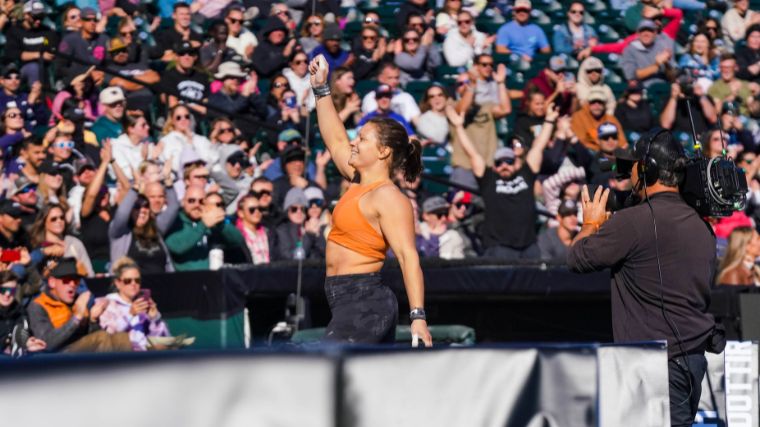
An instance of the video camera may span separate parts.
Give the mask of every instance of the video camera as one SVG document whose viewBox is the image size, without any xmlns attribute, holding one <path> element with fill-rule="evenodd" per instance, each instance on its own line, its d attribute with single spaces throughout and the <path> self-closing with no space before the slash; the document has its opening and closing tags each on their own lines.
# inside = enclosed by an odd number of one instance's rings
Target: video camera
<svg viewBox="0 0 760 427">
<path fill-rule="evenodd" d="M 736 166 L 733 160 L 725 156 L 714 157 L 709 159 L 700 154 L 689 159 L 684 171 L 684 178 L 680 187 L 680 192 L 685 201 L 702 216 L 723 217 L 732 215 L 734 211 L 744 210 L 746 203 L 747 183 L 743 169 Z"/>
</svg>

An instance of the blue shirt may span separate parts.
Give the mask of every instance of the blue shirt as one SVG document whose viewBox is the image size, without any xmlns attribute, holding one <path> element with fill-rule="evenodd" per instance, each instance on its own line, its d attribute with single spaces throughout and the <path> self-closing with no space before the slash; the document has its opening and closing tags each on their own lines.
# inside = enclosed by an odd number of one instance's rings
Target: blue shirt
<svg viewBox="0 0 760 427">
<path fill-rule="evenodd" d="M 392 111 L 391 111 L 386 114 L 381 113 L 378 109 L 363 116 L 357 125 L 357 128 L 359 128 L 365 124 L 366 122 L 375 117 L 385 117 L 396 120 L 398 122 L 406 129 L 408 135 L 411 136 L 415 134 L 414 130 L 412 128 L 408 122 L 400 115 Z"/>
<path fill-rule="evenodd" d="M 328 51 L 323 44 L 321 44 L 313 49 L 310 55 L 310 60 L 314 58 L 321 53 L 325 58 L 329 65 L 330 74 L 336 69 L 344 64 L 348 60 L 350 53 L 342 49 L 338 51 L 337 56 L 335 56 Z"/>
<path fill-rule="evenodd" d="M 542 49 L 549 46 L 548 40 L 542 29 L 537 25 L 532 23 L 522 26 L 515 21 L 511 21 L 500 27 L 497 33 L 496 46 L 505 46 L 513 53 L 521 55 L 527 55 L 531 57 L 535 55 L 536 50 Z"/>
</svg>

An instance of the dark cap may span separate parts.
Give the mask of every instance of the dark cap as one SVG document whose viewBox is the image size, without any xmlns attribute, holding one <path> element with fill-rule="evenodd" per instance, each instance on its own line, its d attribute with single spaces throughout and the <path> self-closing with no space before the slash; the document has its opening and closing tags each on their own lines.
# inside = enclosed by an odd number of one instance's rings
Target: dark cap
<svg viewBox="0 0 760 427">
<path fill-rule="evenodd" d="M 60 259 L 55 266 L 50 272 L 50 276 L 57 278 L 77 277 L 80 278 L 85 276 L 79 272 L 76 259 L 72 257 L 66 257 Z"/>
<path fill-rule="evenodd" d="M 375 90 L 375 95 L 377 99 L 377 97 L 386 96 L 391 96 L 393 95 L 393 91 L 389 85 L 385 84 L 380 84 Z"/>
<path fill-rule="evenodd" d="M 9 76 L 11 74 L 18 74 L 19 72 L 18 66 L 14 63 L 9 63 L 2 68 L 2 76 L 5 77 Z"/>
<path fill-rule="evenodd" d="M 57 164 L 51 160 L 44 160 L 38 168 L 38 173 L 43 173 L 49 175 L 55 175 L 60 174 L 60 170 Z"/>
<path fill-rule="evenodd" d="M 598 138 L 601 139 L 608 136 L 618 136 L 618 128 L 613 122 L 606 121 L 599 125 L 597 130 Z"/>
<path fill-rule="evenodd" d="M 657 25 L 654 21 L 647 19 L 642 19 L 638 24 L 636 30 L 637 32 L 641 31 L 645 29 L 647 30 L 656 31 L 657 29 Z"/>
<path fill-rule="evenodd" d="M 180 41 L 179 43 L 175 44 L 174 48 L 174 52 L 178 55 L 180 55 L 188 53 L 196 53 L 197 49 L 188 41 Z"/>
<path fill-rule="evenodd" d="M 578 209 L 577 203 L 573 200 L 563 200 L 558 208 L 558 214 L 563 217 L 571 215 L 577 215 Z"/>
<path fill-rule="evenodd" d="M 90 18 L 99 19 L 99 15 L 97 11 L 93 8 L 89 7 L 86 7 L 81 10 L 81 18 Z"/>
<path fill-rule="evenodd" d="M 292 161 L 300 160 L 301 161 L 305 161 L 305 150 L 301 147 L 297 145 L 291 145 L 284 150 L 280 155 L 281 161 L 282 166 Z"/>
<path fill-rule="evenodd" d="M 15 218 L 18 218 L 22 216 L 22 212 L 19 204 L 12 201 L 12 200 L 7 199 L 0 202 L 0 214 L 8 215 Z"/>
<path fill-rule="evenodd" d="M 231 164 L 240 163 L 243 168 L 247 168 L 250 164 L 247 155 L 242 151 L 237 151 L 227 157 L 226 162 Z"/>
<path fill-rule="evenodd" d="M 423 213 L 432 213 L 437 212 L 448 211 L 449 205 L 443 197 L 439 196 L 431 196 L 424 200 L 422 207 Z"/>
<path fill-rule="evenodd" d="M 83 157 L 78 159 L 74 161 L 74 169 L 76 174 L 80 174 L 86 168 L 90 168 L 94 170 L 96 169 L 94 163 L 91 159 L 87 157 Z"/>
<path fill-rule="evenodd" d="M 337 24 L 328 24 L 323 31 L 323 40 L 341 40 L 343 36 L 342 30 L 340 28 Z"/>
<path fill-rule="evenodd" d="M 72 107 L 67 109 L 62 113 L 63 118 L 71 121 L 75 123 L 80 123 L 84 121 L 86 117 L 85 116 L 84 110 L 78 107 Z"/>
</svg>

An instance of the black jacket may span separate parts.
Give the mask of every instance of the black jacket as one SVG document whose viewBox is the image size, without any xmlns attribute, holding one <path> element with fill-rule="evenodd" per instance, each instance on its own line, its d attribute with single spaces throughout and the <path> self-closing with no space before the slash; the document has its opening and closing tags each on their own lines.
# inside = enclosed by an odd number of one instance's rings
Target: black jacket
<svg viewBox="0 0 760 427">
<path fill-rule="evenodd" d="M 276 230 L 277 252 L 277 259 L 284 260 L 294 260 L 294 253 L 299 237 L 301 226 L 288 221 L 279 225 Z M 319 235 L 315 235 L 307 232 L 303 234 L 303 246 L 306 259 L 323 259 L 325 255 L 326 245 L 326 241 L 323 235 L 324 228 L 322 228 Z"/>
<path fill-rule="evenodd" d="M 253 68 L 261 78 L 270 78 L 276 74 L 287 65 L 288 58 L 284 56 L 283 51 L 288 42 L 286 37 L 281 44 L 275 45 L 270 42 L 267 37 L 269 33 L 278 30 L 285 31 L 287 35 L 288 30 L 284 23 L 277 17 L 271 17 L 266 23 L 259 35 L 259 44 L 254 51 L 251 60 Z"/>
</svg>

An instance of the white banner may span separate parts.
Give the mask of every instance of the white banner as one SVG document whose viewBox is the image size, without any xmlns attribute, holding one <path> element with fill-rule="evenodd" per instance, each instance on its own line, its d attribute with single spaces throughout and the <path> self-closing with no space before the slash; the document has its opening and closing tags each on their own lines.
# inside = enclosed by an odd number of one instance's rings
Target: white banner
<svg viewBox="0 0 760 427">
<path fill-rule="evenodd" d="M 758 406 L 758 343 L 749 341 L 741 342 L 729 341 L 724 351 L 725 363 L 724 373 L 725 377 L 725 398 L 727 427 L 759 427 L 758 417 L 760 408 Z"/>
</svg>

